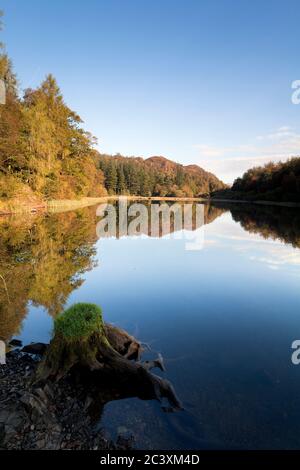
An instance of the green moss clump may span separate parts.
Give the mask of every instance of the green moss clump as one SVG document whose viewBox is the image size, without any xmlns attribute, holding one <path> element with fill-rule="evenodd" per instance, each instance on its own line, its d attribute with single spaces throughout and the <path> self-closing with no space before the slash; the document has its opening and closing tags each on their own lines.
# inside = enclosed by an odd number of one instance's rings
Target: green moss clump
<svg viewBox="0 0 300 470">
<path fill-rule="evenodd" d="M 94 304 L 84 303 L 79 303 L 72 306 L 57 317 L 54 323 L 54 331 L 56 336 L 61 336 L 67 340 L 84 339 L 94 333 L 103 333 L 104 327 L 101 308 Z"/>
</svg>

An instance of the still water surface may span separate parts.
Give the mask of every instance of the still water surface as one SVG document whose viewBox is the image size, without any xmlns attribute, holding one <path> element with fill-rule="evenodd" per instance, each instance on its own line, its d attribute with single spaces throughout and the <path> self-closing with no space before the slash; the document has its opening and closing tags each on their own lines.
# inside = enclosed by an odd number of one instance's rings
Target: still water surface
<svg viewBox="0 0 300 470">
<path fill-rule="evenodd" d="M 19 338 L 26 344 L 33 341 L 50 341 L 53 318 L 66 307 L 76 302 L 92 302 L 101 305 L 105 320 L 123 328 L 152 347 L 148 357 L 155 357 L 158 352 L 163 355 L 167 371 L 164 375 L 172 382 L 186 410 L 176 413 L 165 413 L 157 402 L 130 399 L 109 402 L 105 407 L 99 423 L 113 439 L 117 434 L 134 435 L 136 447 L 149 449 L 252 448 L 300 448 L 300 367 L 291 363 L 291 343 L 300 337 L 300 222 L 299 209 L 261 207 L 231 204 L 223 207 L 205 206 L 205 226 L 196 230 L 204 230 L 204 245 L 200 251 L 186 251 L 186 239 L 172 235 L 159 238 L 145 236 L 97 239 L 96 232 L 97 219 L 95 207 L 59 214 L 23 218 L 0 219 L 1 240 L 0 244 L 1 274 L 7 283 L 0 286 L 0 335 L 2 339 Z"/>
</svg>

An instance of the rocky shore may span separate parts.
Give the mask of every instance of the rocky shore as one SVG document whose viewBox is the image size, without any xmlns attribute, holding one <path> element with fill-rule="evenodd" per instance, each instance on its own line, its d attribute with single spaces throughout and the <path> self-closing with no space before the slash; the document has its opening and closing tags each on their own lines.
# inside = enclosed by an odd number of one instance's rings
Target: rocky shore
<svg viewBox="0 0 300 470">
<path fill-rule="evenodd" d="M 6 365 L 0 365 L 0 450 L 57 450 L 61 449 L 70 450 L 124 450 L 130 448 L 133 443 L 121 437 L 115 443 L 105 438 L 103 431 L 96 427 L 88 411 L 91 400 L 84 389 L 82 384 L 74 384 L 68 377 L 56 384 L 49 381 L 41 386 L 32 384 L 32 379 L 46 347 L 38 344 L 29 346 L 22 349 L 14 349 L 7 354 Z"/>
<path fill-rule="evenodd" d="M 170 412 L 183 410 L 182 405 L 171 383 L 162 377 L 152 373 L 155 368 L 165 371 L 162 355 L 153 360 L 142 361 L 143 346 L 141 342 L 118 327 L 103 321 L 101 308 L 94 304 L 78 303 L 58 315 L 54 322 L 54 334 L 50 344 L 35 343 L 23 347 L 19 340 L 12 340 L 8 346 L 13 349 L 6 355 L 6 363 L 0 366 L 0 449 L 15 450 L 60 450 L 119 450 L 132 449 L 134 444 L 133 440 L 121 436 L 114 442 L 106 438 L 99 424 L 102 413 L 106 404 L 111 401 L 132 398 L 139 398 L 143 400 L 156 400 L 160 402 L 163 410 Z"/>
</svg>

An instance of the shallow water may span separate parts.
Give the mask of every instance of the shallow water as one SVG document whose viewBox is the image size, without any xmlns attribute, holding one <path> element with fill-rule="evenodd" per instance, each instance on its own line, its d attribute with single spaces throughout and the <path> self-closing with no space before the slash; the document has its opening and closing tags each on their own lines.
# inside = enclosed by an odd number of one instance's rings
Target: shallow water
<svg viewBox="0 0 300 470">
<path fill-rule="evenodd" d="M 110 402 L 105 406 L 100 423 L 113 438 L 118 434 L 133 435 L 137 446 L 146 449 L 259 448 L 300 448 L 300 366 L 291 364 L 292 342 L 300 337 L 300 224 L 299 209 L 261 207 L 231 204 L 226 206 L 205 206 L 205 226 L 194 229 L 194 237 L 201 232 L 204 236 L 200 249 L 188 251 L 185 231 L 160 237 L 152 237 L 147 235 L 97 238 L 96 227 L 99 219 L 96 215 L 96 207 L 55 215 L 4 219 L 0 220 L 1 240 L 0 244 L 1 274 L 6 281 L 0 284 L 0 335 L 2 339 L 19 338 L 26 344 L 32 341 L 48 341 L 51 336 L 53 318 L 66 307 L 76 302 L 93 302 L 102 306 L 105 320 L 122 327 L 150 346 L 152 352 L 145 355 L 154 358 L 159 351 L 163 356 L 167 370 L 164 375 L 171 380 L 186 410 L 176 413 L 165 413 L 158 402 L 129 399 Z"/>
</svg>

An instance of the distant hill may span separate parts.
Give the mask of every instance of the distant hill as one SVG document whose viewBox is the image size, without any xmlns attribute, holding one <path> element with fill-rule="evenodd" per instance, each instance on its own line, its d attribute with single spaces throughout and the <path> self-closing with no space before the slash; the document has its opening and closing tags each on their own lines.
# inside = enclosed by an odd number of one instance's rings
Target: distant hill
<svg viewBox="0 0 300 470">
<path fill-rule="evenodd" d="M 119 154 L 113 156 L 100 154 L 97 158 L 99 167 L 103 171 L 104 177 L 105 187 L 110 194 L 128 194 L 144 196 L 195 197 L 208 195 L 214 191 L 226 188 L 226 185 L 215 176 L 196 165 L 189 165 L 185 166 L 174 162 L 162 156 L 155 156 L 145 159 L 138 157 L 125 157 Z"/>
<path fill-rule="evenodd" d="M 237 178 L 234 182 L 231 189 L 228 189 L 214 192 L 213 197 L 229 199 L 239 199 L 253 201 L 259 200 L 264 201 L 289 202 L 300 202 L 300 157 L 294 157 L 285 162 L 273 163 L 272 162 L 260 167 L 256 167 L 248 170 L 241 178 Z"/>
</svg>

